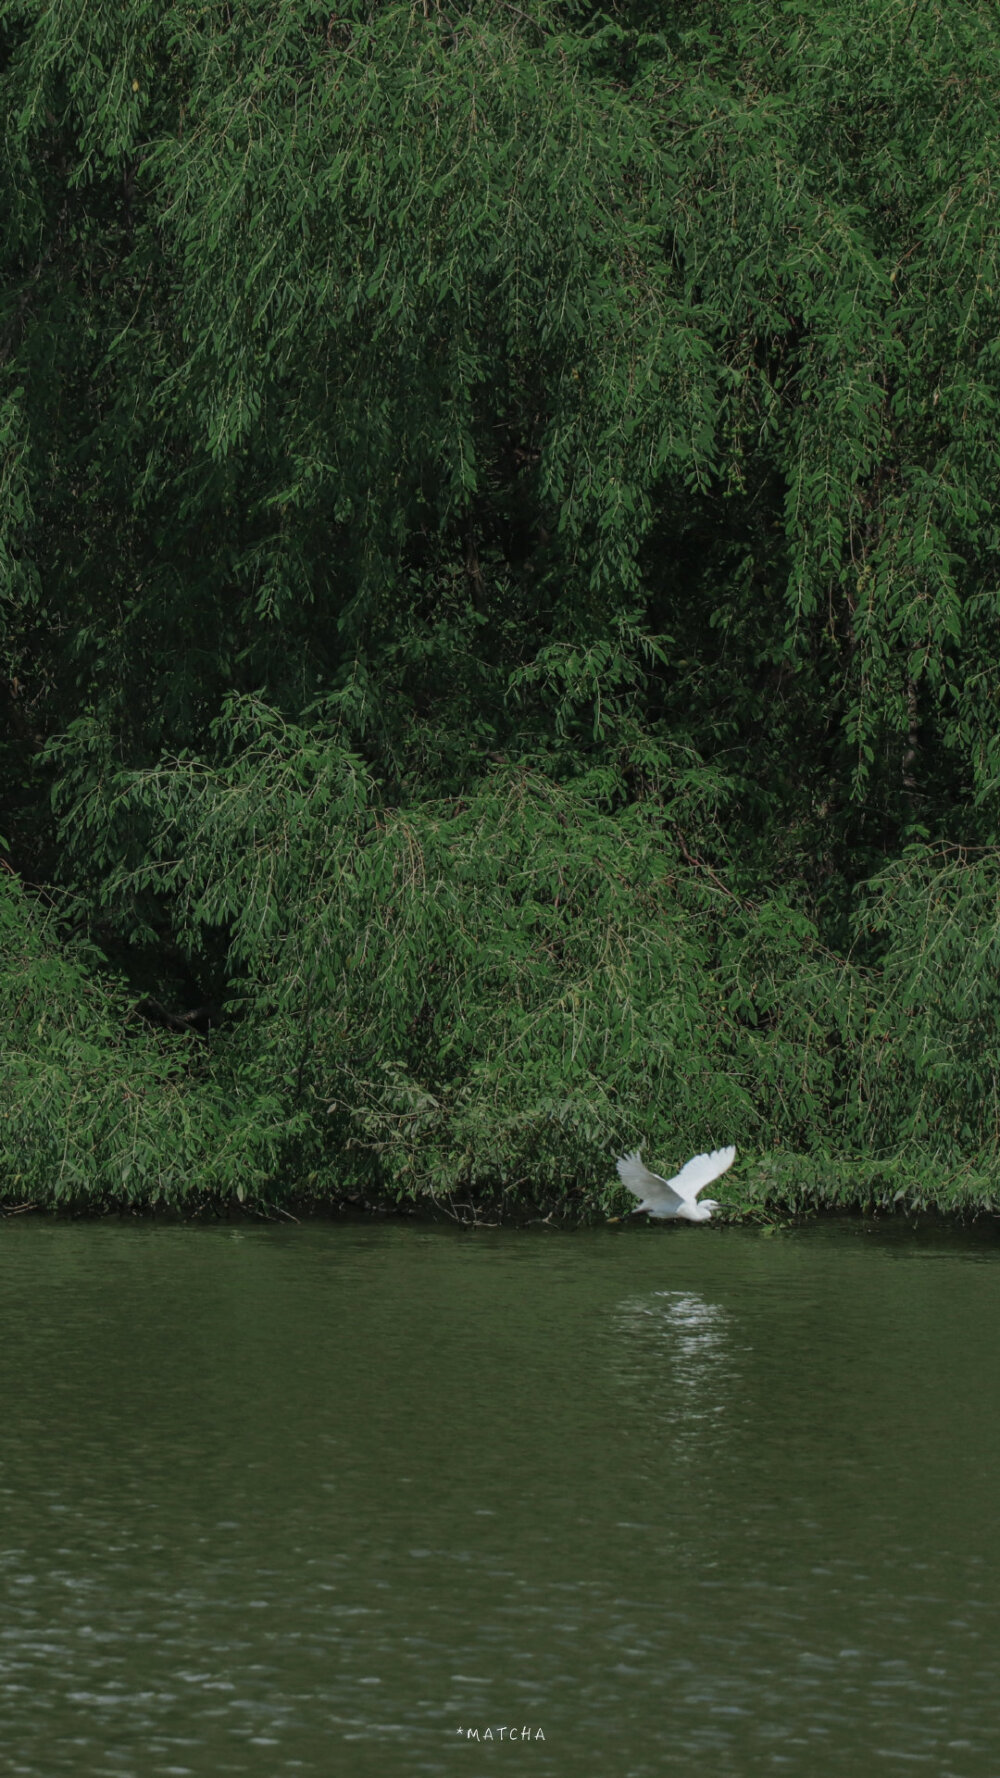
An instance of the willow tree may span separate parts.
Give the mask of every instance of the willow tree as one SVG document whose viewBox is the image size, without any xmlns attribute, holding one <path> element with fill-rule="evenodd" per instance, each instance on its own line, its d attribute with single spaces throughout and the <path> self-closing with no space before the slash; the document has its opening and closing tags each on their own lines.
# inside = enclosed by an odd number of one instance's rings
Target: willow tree
<svg viewBox="0 0 1000 1778">
<path fill-rule="evenodd" d="M 136 974 L 138 948 L 245 988 L 243 1022 L 263 1054 L 276 963 L 227 920 L 209 927 L 185 911 L 164 835 L 175 832 L 178 785 L 254 778 L 229 745 L 256 700 L 303 745 L 347 749 L 387 813 L 492 798 L 496 770 L 561 788 L 588 782 L 595 828 L 641 807 L 658 826 L 664 868 L 745 910 L 787 909 L 779 982 L 820 937 L 867 968 L 909 943 L 849 893 L 923 843 L 912 892 L 936 880 L 943 842 L 991 844 L 996 832 L 997 440 L 996 12 L 987 4 L 764 4 L 588 5 L 310 4 L 9 0 L 0 20 L 5 118 L 0 336 L 0 492 L 11 858 L 22 872 L 70 877 L 104 944 Z M 857 1031 L 846 1010 L 816 1049 L 833 1070 L 810 1105 L 857 1104 Z M 208 906 L 234 866 L 211 800 L 184 842 Z M 748 1123 L 806 1143 L 761 1058 L 743 1102 Z M 722 938 L 697 955 L 705 1002 L 729 969 Z M 775 1022 L 744 981 L 739 1045 Z M 882 1115 L 877 1140 L 887 1152 L 913 1077 L 903 1069 L 896 1112 Z M 339 989 L 310 963 L 310 1019 Z"/>
</svg>

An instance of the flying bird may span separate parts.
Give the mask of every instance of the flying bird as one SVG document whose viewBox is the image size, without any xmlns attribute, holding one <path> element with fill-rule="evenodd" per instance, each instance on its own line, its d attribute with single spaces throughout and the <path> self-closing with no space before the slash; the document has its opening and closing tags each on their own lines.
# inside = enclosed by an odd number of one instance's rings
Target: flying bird
<svg viewBox="0 0 1000 1778">
<path fill-rule="evenodd" d="M 729 1169 L 735 1158 L 735 1145 L 690 1159 L 679 1173 L 668 1181 L 645 1168 L 639 1150 L 617 1160 L 617 1169 L 622 1182 L 640 1201 L 633 1214 L 643 1211 L 658 1219 L 683 1219 L 692 1222 L 705 1222 L 719 1206 L 714 1200 L 697 1201 L 699 1191 Z"/>
</svg>

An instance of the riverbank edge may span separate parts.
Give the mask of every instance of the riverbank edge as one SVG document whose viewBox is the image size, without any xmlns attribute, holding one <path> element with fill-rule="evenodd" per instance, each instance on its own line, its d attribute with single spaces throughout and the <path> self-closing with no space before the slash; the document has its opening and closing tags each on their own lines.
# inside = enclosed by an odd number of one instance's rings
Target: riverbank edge
<svg viewBox="0 0 1000 1778">
<path fill-rule="evenodd" d="M 0 1186 L 0 1220 L 27 1214 L 59 1218 L 146 1217 L 174 1221 L 302 1222 L 319 1220 L 396 1218 L 471 1227 L 524 1228 L 541 1225 L 568 1230 L 606 1225 L 639 1226 L 632 1198 L 611 1178 L 601 1187 L 527 1196 L 522 1188 L 491 1184 L 446 1196 L 427 1191 L 407 1194 L 339 1189 L 333 1181 L 298 1183 L 280 1192 L 195 1193 L 179 1198 L 151 1190 L 94 1196 L 55 1189 L 47 1198 L 19 1196 L 16 1182 Z M 854 1161 L 778 1153 L 744 1159 L 742 1177 L 726 1180 L 727 1191 L 708 1227 L 811 1221 L 837 1215 L 889 1218 L 924 1216 L 964 1223 L 1000 1220 L 1000 1183 L 992 1169 L 938 1170 L 896 1157 L 880 1161 Z"/>
</svg>

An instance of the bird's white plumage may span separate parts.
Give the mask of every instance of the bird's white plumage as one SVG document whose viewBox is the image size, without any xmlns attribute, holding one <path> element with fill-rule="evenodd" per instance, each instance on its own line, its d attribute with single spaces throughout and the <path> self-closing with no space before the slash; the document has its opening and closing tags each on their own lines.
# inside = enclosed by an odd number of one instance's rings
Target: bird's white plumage
<svg viewBox="0 0 1000 1778">
<path fill-rule="evenodd" d="M 697 1202 L 698 1192 L 732 1166 L 736 1152 L 735 1145 L 727 1148 L 694 1157 L 669 1181 L 645 1168 L 639 1149 L 617 1161 L 617 1169 L 623 1184 L 640 1200 L 636 1211 L 646 1211 L 656 1218 L 678 1218 L 691 1221 L 709 1220 L 713 1209 L 718 1207 L 714 1201 Z"/>
</svg>

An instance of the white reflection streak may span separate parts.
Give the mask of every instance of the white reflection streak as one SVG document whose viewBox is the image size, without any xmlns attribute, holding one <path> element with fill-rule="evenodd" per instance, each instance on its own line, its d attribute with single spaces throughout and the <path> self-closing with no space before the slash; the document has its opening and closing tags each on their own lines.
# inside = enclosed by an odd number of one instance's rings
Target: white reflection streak
<svg viewBox="0 0 1000 1778">
<path fill-rule="evenodd" d="M 725 1351 L 728 1316 L 719 1305 L 709 1303 L 693 1293 L 656 1292 L 657 1297 L 670 1299 L 661 1311 L 664 1338 L 669 1339 L 673 1348 L 675 1380 L 689 1389 L 695 1389 L 709 1381 Z M 648 1312 L 655 1315 L 655 1308 Z"/>
<path fill-rule="evenodd" d="M 658 1291 L 644 1297 L 626 1299 L 619 1307 L 619 1326 L 632 1337 L 628 1379 L 633 1383 L 640 1379 L 648 1401 L 651 1390 L 660 1418 L 673 1428 L 675 1445 L 697 1437 L 699 1423 L 723 1415 L 732 1354 L 730 1317 L 726 1310 L 691 1291 Z"/>
</svg>

